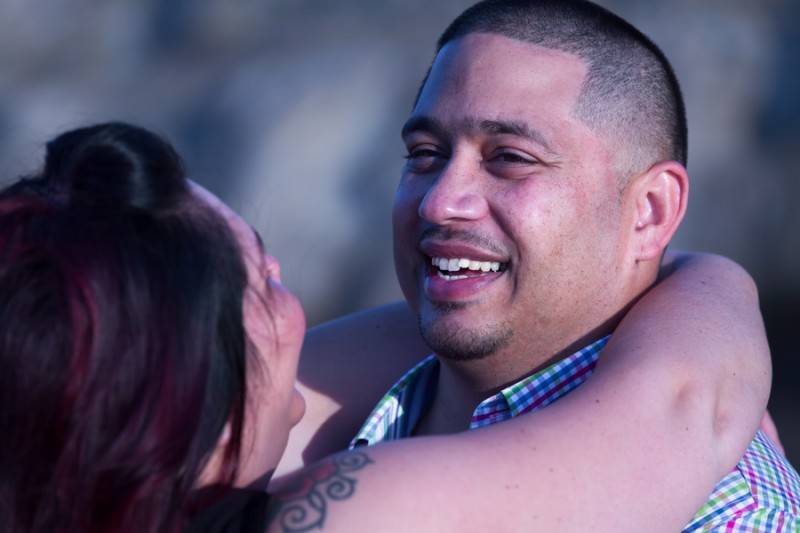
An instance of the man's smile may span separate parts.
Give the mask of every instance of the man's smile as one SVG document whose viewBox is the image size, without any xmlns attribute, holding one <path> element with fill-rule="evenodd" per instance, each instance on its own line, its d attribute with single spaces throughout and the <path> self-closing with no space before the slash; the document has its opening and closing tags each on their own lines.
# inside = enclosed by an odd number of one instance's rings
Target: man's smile
<svg viewBox="0 0 800 533">
<path fill-rule="evenodd" d="M 508 262 L 478 260 L 473 257 L 450 257 L 442 255 L 429 257 L 424 269 L 423 290 L 428 299 L 437 302 L 455 302 L 473 299 L 495 281 L 504 275 L 508 267 Z"/>
<path fill-rule="evenodd" d="M 510 262 L 500 251 L 461 240 L 423 238 L 419 245 L 426 265 L 422 268 L 424 276 L 424 292 L 429 299 L 440 302 L 465 300 L 474 297 L 490 283 L 502 276 L 508 269 Z"/>
<path fill-rule="evenodd" d="M 433 273 L 446 280 L 456 280 L 479 276 L 489 272 L 497 272 L 505 269 L 506 264 L 495 261 L 482 261 L 466 258 L 431 257 L 431 262 Z"/>
</svg>

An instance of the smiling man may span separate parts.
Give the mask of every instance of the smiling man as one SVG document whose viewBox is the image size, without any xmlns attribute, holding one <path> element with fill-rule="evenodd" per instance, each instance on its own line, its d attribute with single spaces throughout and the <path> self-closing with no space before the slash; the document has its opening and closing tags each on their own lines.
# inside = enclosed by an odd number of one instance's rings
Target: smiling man
<svg viewBox="0 0 800 533">
<path fill-rule="evenodd" d="M 587 67 L 577 56 L 493 34 L 473 33 L 447 43 L 439 54 L 402 135 L 410 153 L 394 206 L 395 254 L 400 282 L 408 301 L 419 312 L 422 335 L 440 356 L 458 360 L 481 360 L 490 356 L 503 358 L 502 373 L 492 372 L 487 388 L 498 386 L 530 370 L 531 362 L 543 363 L 587 335 L 596 337 L 605 323 L 655 280 L 661 250 L 630 246 L 646 236 L 626 231 L 637 210 L 633 204 L 642 187 L 620 189 L 618 165 L 625 153 L 595 132 L 573 112 L 579 102 Z M 680 164 L 670 163 L 651 169 L 645 181 L 658 183 L 674 203 L 658 233 L 672 232 L 683 210 L 686 178 Z M 471 365 L 483 377 L 487 370 Z"/>
<path fill-rule="evenodd" d="M 413 313 L 398 304 L 341 319 L 308 331 L 300 364 L 300 387 L 307 399 L 307 416 L 294 431 L 279 474 L 340 450 L 360 426 L 351 448 L 409 437 L 442 435 L 480 428 L 555 404 L 533 415 L 538 431 L 528 451 L 548 466 L 536 474 L 543 490 L 534 499 L 557 516 L 574 517 L 577 511 L 596 531 L 619 531 L 620 524 L 652 524 L 652 531 L 686 530 L 791 531 L 800 522 L 800 479 L 766 435 L 755 431 L 769 392 L 769 355 L 753 282 L 740 268 L 719 257 L 664 253 L 685 212 L 688 194 L 686 117 L 678 83 L 665 57 L 652 42 L 622 19 L 589 2 L 577 0 L 491 0 L 478 3 L 458 17 L 444 33 L 402 135 L 408 151 L 393 210 L 395 265 L 400 285 Z M 362 423 L 370 408 L 396 377 L 411 365 Z M 486 494 L 489 506 L 503 494 Z"/>
<path fill-rule="evenodd" d="M 396 271 L 405 297 L 417 315 L 421 334 L 435 354 L 413 368 L 383 398 L 351 444 L 357 446 L 412 436 L 444 434 L 485 426 L 549 405 L 577 387 L 592 373 L 600 353 L 629 307 L 656 282 L 665 248 L 684 216 L 688 193 L 686 119 L 678 83 L 667 60 L 654 44 L 622 19 L 586 1 L 489 1 L 478 3 L 456 19 L 440 38 L 437 53 L 402 133 L 409 154 L 395 198 L 393 217 Z M 725 526 L 739 531 L 780 531 L 797 523 L 799 478 L 762 433 L 758 433 L 733 471 L 722 480 L 685 530 L 690 531 Z"/>
<path fill-rule="evenodd" d="M 676 81 L 660 53 L 629 36 L 619 37 L 618 49 L 631 42 L 626 72 L 643 76 L 610 76 L 594 56 L 607 53 L 592 35 L 574 35 L 571 29 L 540 16 L 532 24 L 521 12 L 503 20 L 504 9 L 488 3 L 462 15 L 441 38 L 439 51 L 403 133 L 409 156 L 397 193 L 394 211 L 395 258 L 399 281 L 409 303 L 418 313 L 423 338 L 447 364 L 442 367 L 439 382 L 477 392 L 498 388 L 609 333 L 626 307 L 657 278 L 661 254 L 684 214 L 688 184 L 685 168 L 685 121 Z M 416 429 L 417 435 L 466 427 L 465 422 L 444 414 L 447 395 L 441 393 Z M 539 2 L 536 9 L 552 16 L 557 11 Z M 638 128 L 661 132 L 642 140 Z M 508 37 L 527 32 L 525 40 Z M 583 50 L 584 57 L 563 49 Z"/>
</svg>

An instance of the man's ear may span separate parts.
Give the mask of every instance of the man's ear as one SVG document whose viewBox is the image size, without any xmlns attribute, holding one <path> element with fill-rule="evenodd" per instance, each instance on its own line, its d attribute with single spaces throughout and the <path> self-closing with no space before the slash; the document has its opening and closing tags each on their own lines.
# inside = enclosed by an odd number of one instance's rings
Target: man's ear
<svg viewBox="0 0 800 533">
<path fill-rule="evenodd" d="M 635 178 L 630 189 L 635 207 L 633 238 L 635 243 L 634 258 L 638 261 L 645 261 L 659 258 L 683 219 L 687 204 L 689 184 L 688 175 L 684 166 L 674 161 L 664 161 L 656 164 Z"/>
</svg>

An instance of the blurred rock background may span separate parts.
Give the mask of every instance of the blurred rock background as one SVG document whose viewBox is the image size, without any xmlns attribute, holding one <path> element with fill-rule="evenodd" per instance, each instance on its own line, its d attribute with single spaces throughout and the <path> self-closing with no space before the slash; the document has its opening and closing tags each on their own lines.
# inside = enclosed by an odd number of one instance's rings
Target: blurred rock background
<svg viewBox="0 0 800 533">
<path fill-rule="evenodd" d="M 404 151 L 398 135 L 439 33 L 471 0 L 312 1 L 308 0 L 171 0 L 117 0 L 109 3 L 92 0 L 2 0 L 0 14 L 0 180 L 6 181 L 37 167 L 46 140 L 64 129 L 113 118 L 131 121 L 162 132 L 175 142 L 195 179 L 215 191 L 260 230 L 270 250 L 281 259 L 285 282 L 303 299 L 310 325 L 364 307 L 400 298 L 391 257 L 390 206 Z M 682 82 L 689 110 L 691 197 L 690 209 L 675 246 L 723 253 L 745 266 L 757 281 L 774 358 L 774 388 L 770 405 L 793 464 L 800 466 L 799 377 L 797 341 L 793 334 L 800 297 L 800 213 L 794 204 L 800 196 L 800 2 L 794 0 L 655 0 L 602 0 L 602 4 L 632 21 L 666 51 Z"/>
</svg>

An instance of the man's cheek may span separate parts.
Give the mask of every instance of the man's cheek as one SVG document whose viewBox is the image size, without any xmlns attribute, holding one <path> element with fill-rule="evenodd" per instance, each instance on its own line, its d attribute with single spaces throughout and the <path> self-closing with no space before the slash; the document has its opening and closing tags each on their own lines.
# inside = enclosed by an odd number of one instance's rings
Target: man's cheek
<svg viewBox="0 0 800 533">
<path fill-rule="evenodd" d="M 412 219 L 416 218 L 418 206 L 423 194 L 415 187 L 411 184 L 406 184 L 402 180 L 396 191 L 394 200 L 393 211 L 393 219 L 395 224 L 400 223 L 407 222 Z"/>
</svg>

